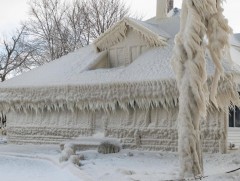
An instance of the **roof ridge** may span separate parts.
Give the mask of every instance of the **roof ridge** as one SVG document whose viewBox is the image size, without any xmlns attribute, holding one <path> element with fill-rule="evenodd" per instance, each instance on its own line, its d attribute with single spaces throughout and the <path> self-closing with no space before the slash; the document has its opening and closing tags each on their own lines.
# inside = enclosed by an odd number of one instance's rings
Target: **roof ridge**
<svg viewBox="0 0 240 181">
<path fill-rule="evenodd" d="M 165 31 L 161 30 L 161 33 L 158 34 L 145 25 L 144 27 L 144 23 L 148 25 L 149 26 L 153 26 L 149 24 L 142 21 L 139 21 L 129 17 L 125 17 L 120 21 L 107 30 L 94 41 L 93 43 L 100 51 L 103 50 L 107 49 L 108 47 L 113 45 L 123 40 L 126 36 L 128 26 L 129 26 L 139 33 L 148 43 L 151 46 L 159 46 L 166 45 L 167 38 L 171 38 L 170 37 Z"/>
</svg>

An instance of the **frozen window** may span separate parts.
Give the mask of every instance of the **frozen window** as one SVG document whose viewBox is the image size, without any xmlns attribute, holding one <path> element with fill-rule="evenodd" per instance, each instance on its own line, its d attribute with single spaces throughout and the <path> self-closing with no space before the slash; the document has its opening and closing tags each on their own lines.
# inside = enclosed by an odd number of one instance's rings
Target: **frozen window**
<svg viewBox="0 0 240 181">
<path fill-rule="evenodd" d="M 234 127 L 234 111 L 235 110 L 231 109 L 229 111 L 229 127 Z"/>
<path fill-rule="evenodd" d="M 230 109 L 229 112 L 229 127 L 240 127 L 240 110 L 236 105 L 234 109 Z"/>
</svg>

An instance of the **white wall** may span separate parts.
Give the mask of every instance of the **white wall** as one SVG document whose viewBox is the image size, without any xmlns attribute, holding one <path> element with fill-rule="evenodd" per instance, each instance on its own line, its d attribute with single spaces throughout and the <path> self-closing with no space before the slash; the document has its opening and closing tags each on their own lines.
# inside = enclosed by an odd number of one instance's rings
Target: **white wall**
<svg viewBox="0 0 240 181">
<path fill-rule="evenodd" d="M 131 29 L 128 29 L 128 31 L 125 39 L 117 44 L 108 49 L 108 56 L 110 67 L 113 67 L 126 66 L 132 62 L 140 55 L 144 52 L 148 50 L 149 48 L 146 42 L 142 39 L 141 39 L 139 35 Z"/>
<path fill-rule="evenodd" d="M 48 111 L 40 112 L 36 113 L 32 111 L 28 111 L 27 113 L 23 112 L 11 112 L 7 114 L 7 131 L 8 141 L 14 143 L 59 143 L 59 142 L 72 137 L 76 137 L 80 135 L 87 136 L 92 136 L 92 129 L 93 125 L 92 120 L 92 116 L 91 114 L 78 111 L 73 112 L 69 111 Z"/>
<path fill-rule="evenodd" d="M 68 111 L 47 111 L 36 113 L 29 111 L 27 113 L 19 112 L 18 113 L 10 112 L 7 116 L 7 131 L 8 141 L 14 143 L 58 143 L 64 140 L 80 136 L 92 136 L 93 134 L 104 135 L 108 137 L 120 138 L 122 141 L 125 147 L 135 149 L 152 150 L 173 151 L 177 151 L 178 143 L 177 118 L 178 108 L 173 108 L 170 110 L 166 110 L 162 108 L 141 109 L 137 108 L 134 109 L 129 107 L 127 112 L 118 108 L 116 112 L 106 113 L 100 111 L 94 112 L 84 112 L 75 110 L 74 112 Z M 226 144 L 226 134 L 225 130 L 226 118 L 226 113 L 215 111 L 208 115 L 207 120 L 202 122 L 202 129 L 203 149 L 207 152 L 224 152 Z"/>
</svg>

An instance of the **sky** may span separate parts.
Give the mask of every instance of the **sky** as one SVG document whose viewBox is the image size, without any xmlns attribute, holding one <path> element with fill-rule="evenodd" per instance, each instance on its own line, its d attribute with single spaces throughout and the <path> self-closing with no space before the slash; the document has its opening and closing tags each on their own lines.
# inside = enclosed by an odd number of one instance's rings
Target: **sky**
<svg viewBox="0 0 240 181">
<path fill-rule="evenodd" d="M 22 21 L 26 19 L 28 15 L 28 7 L 27 2 L 30 0 L 0 0 L 0 34 L 5 34 L 5 35 L 9 34 L 14 31 L 14 30 L 20 23 Z M 122 0 L 125 1 L 130 7 L 132 12 L 141 15 L 143 15 L 143 19 L 147 19 L 152 17 L 155 15 L 156 11 L 156 0 Z M 224 14 L 229 21 L 230 26 L 232 27 L 235 33 L 240 33 L 240 0 L 227 0 L 224 4 Z M 181 7 L 181 4 L 182 0 L 175 0 L 174 5 L 176 7 Z"/>
</svg>

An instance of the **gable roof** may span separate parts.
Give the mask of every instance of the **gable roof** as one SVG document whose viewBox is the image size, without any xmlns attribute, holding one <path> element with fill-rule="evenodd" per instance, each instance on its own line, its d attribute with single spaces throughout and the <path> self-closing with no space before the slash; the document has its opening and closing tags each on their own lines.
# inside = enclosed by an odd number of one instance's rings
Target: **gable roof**
<svg viewBox="0 0 240 181">
<path fill-rule="evenodd" d="M 94 41 L 94 44 L 97 48 L 99 51 L 105 50 L 110 47 L 121 41 L 125 38 L 126 38 L 127 31 L 130 27 L 131 28 L 137 33 L 144 39 L 147 41 L 148 45 L 152 47 L 155 46 L 161 46 L 166 45 L 167 40 L 171 37 L 170 35 L 156 25 L 141 21 L 130 18 L 124 18 L 109 29 Z"/>
</svg>

